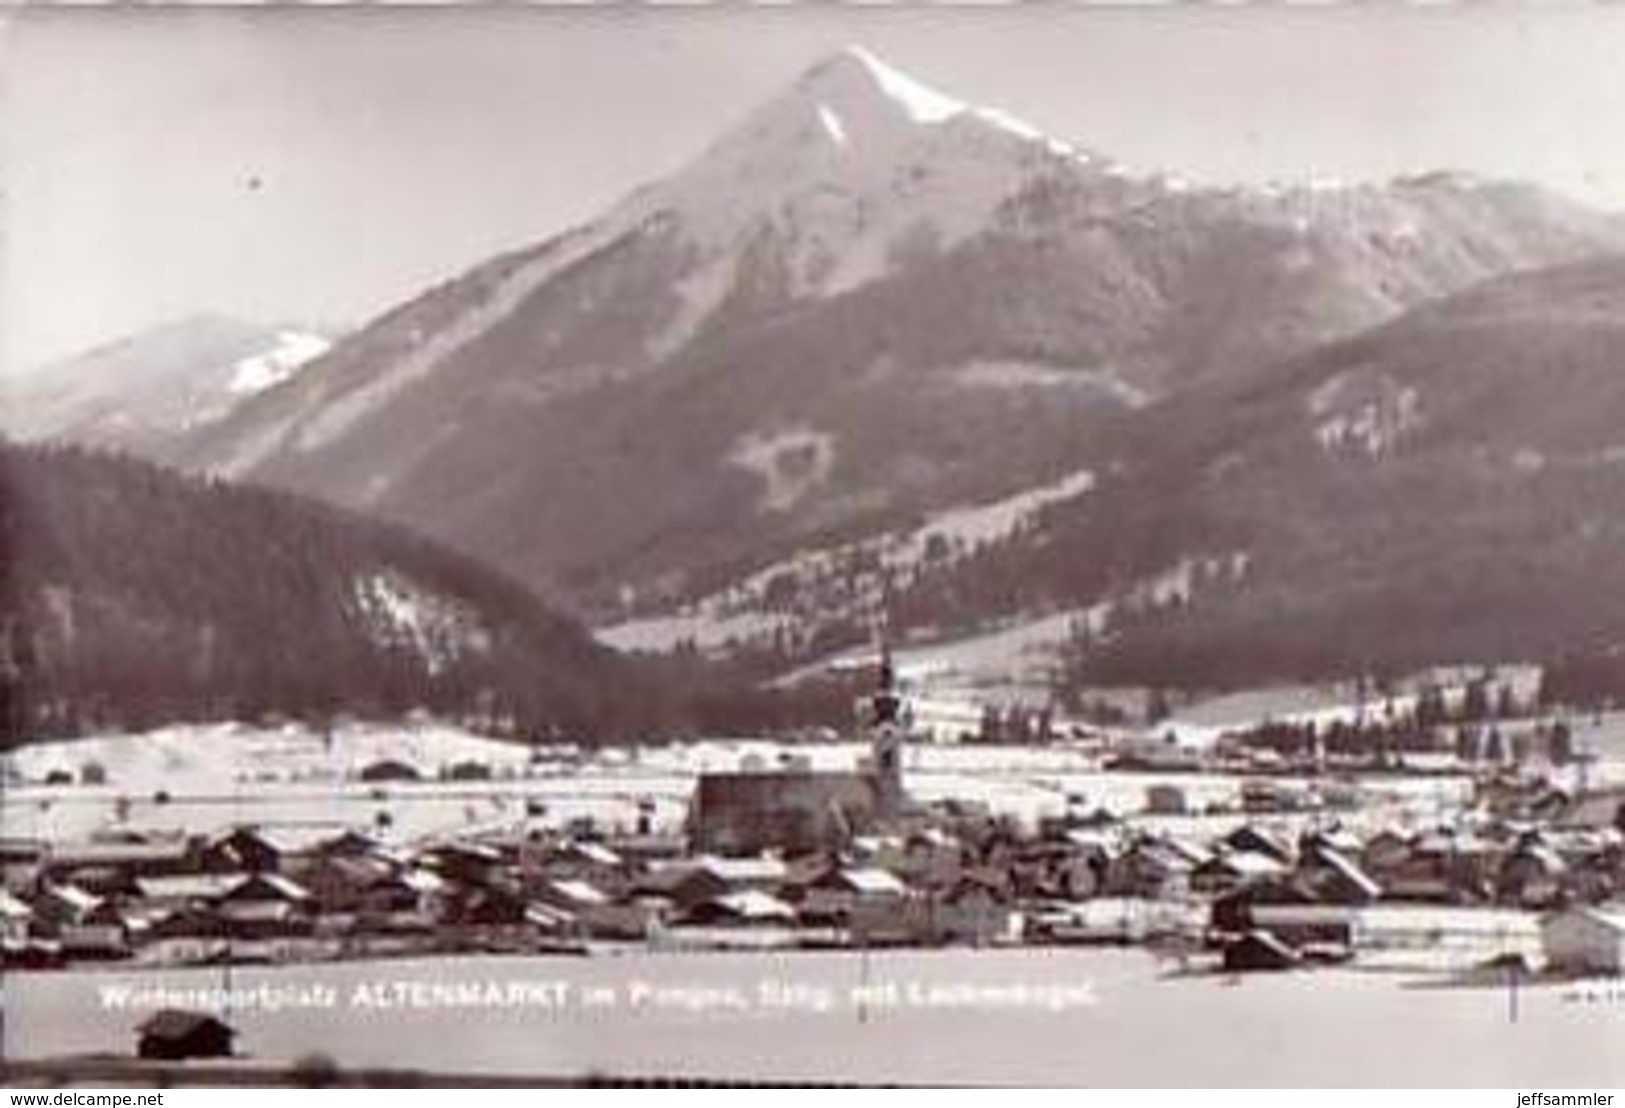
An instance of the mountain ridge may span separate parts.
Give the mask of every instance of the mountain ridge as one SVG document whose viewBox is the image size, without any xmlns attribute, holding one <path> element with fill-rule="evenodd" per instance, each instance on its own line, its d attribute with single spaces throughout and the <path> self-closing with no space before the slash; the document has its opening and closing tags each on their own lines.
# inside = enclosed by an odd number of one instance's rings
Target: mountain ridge
<svg viewBox="0 0 1625 1108">
<path fill-rule="evenodd" d="M 822 536 L 887 530 L 944 506 L 1006 496 L 1110 459 L 1103 445 L 1116 425 L 1173 398 L 1378 325 L 1417 305 L 1511 270 L 1554 264 L 1625 245 L 1620 221 L 1527 186 L 1435 174 L 1379 186 L 1198 189 L 1168 175 L 1135 176 L 1101 155 L 1051 140 L 997 113 L 917 90 L 899 100 L 882 64 L 849 52 L 805 74 L 673 175 L 636 191 L 594 222 L 479 265 L 380 316 L 297 376 L 239 405 L 229 417 L 155 452 L 175 464 L 300 491 L 404 523 L 485 560 L 594 619 L 611 621 L 681 603 L 725 567 L 759 568 Z"/>
</svg>

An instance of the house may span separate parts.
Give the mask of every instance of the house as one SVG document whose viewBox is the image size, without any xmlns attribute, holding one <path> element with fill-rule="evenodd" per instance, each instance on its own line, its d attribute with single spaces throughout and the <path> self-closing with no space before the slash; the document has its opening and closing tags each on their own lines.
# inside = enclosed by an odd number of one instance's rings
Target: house
<svg viewBox="0 0 1625 1108">
<path fill-rule="evenodd" d="M 1007 885 L 998 873 L 984 869 L 968 870 L 953 887 L 933 897 L 930 902 L 933 937 L 940 941 L 965 943 L 980 946 L 1015 937 L 1019 931 L 1020 917 L 1010 906 Z"/>
<path fill-rule="evenodd" d="M 36 897 L 33 904 L 34 917 L 47 935 L 55 935 L 62 927 L 82 924 L 93 910 L 102 903 L 102 899 L 74 885 L 52 883 L 45 886 Z"/>
<path fill-rule="evenodd" d="M 747 889 L 741 891 L 726 893 L 702 901 L 686 911 L 681 919 L 684 923 L 701 925 L 766 926 L 790 925 L 796 921 L 796 910 L 783 900 L 758 890 Z"/>
<path fill-rule="evenodd" d="M 34 914 L 32 907 L 8 891 L 0 889 L 0 941 L 8 948 L 19 948 L 27 943 Z"/>
<path fill-rule="evenodd" d="M 361 914 L 376 916 L 413 915 L 433 916 L 439 913 L 451 886 L 439 875 L 422 867 L 409 867 L 392 871 L 366 889 L 358 906 Z"/>
<path fill-rule="evenodd" d="M 411 764 L 395 759 L 381 759 L 365 765 L 357 775 L 361 781 L 369 783 L 404 782 L 417 782 L 422 780 L 423 776 L 420 770 Z"/>
<path fill-rule="evenodd" d="M 309 892 L 318 911 L 325 914 L 340 914 L 358 912 L 365 906 L 372 891 L 392 879 L 398 868 L 384 857 L 369 854 L 363 855 L 340 854 L 323 857 L 301 873 L 301 883 Z"/>
<path fill-rule="evenodd" d="M 1219 894 L 1253 882 L 1279 878 L 1287 871 L 1282 862 L 1271 855 L 1248 850 L 1221 849 L 1219 853 L 1197 865 L 1190 873 L 1189 885 L 1192 892 L 1203 895 Z"/>
<path fill-rule="evenodd" d="M 46 842 L 40 839 L 11 836 L 0 836 L 0 866 L 10 867 L 15 866 L 31 867 L 40 864 L 49 851 Z"/>
<path fill-rule="evenodd" d="M 1303 858 L 1299 872 L 1308 880 L 1319 900 L 1341 904 L 1360 904 L 1374 902 L 1382 896 L 1382 886 L 1361 867 L 1350 855 L 1323 843 L 1310 845 Z"/>
<path fill-rule="evenodd" d="M 1150 785 L 1146 790 L 1145 809 L 1148 815 L 1185 815 L 1189 809 L 1184 791 L 1177 786 L 1163 783 Z"/>
<path fill-rule="evenodd" d="M 1352 860 L 1360 855 L 1364 845 L 1360 837 L 1349 829 L 1335 825 L 1331 827 L 1316 829 L 1300 836 L 1299 856 L 1310 856 L 1319 851 L 1325 850 L 1334 851 Z"/>
<path fill-rule="evenodd" d="M 1253 929 L 1224 946 L 1222 957 L 1223 970 L 1230 972 L 1276 971 L 1290 969 L 1299 964 L 1299 957 L 1295 950 L 1269 931 Z"/>
<path fill-rule="evenodd" d="M 1380 880 L 1384 873 L 1402 866 L 1409 861 L 1412 854 L 1412 837 L 1394 828 L 1385 828 L 1368 838 L 1358 856 L 1363 867 Z"/>
<path fill-rule="evenodd" d="M 1589 906 L 1573 908 L 1548 915 L 1541 922 L 1541 942 L 1548 968 L 1563 973 L 1625 975 L 1625 903 L 1607 906 Z"/>
<path fill-rule="evenodd" d="M 201 851 L 198 867 L 206 872 L 278 872 L 284 867 L 283 851 L 279 844 L 256 827 L 240 826 L 204 842 Z"/>
<path fill-rule="evenodd" d="M 1271 779 L 1252 779 L 1244 782 L 1240 790 L 1240 801 L 1243 811 L 1251 813 L 1274 813 L 1299 811 L 1312 805 L 1312 798 L 1305 791 Z"/>
<path fill-rule="evenodd" d="M 840 923 L 849 920 L 858 907 L 876 902 L 900 900 L 908 895 L 908 888 L 895 874 L 877 867 L 836 867 L 827 868 L 799 888 L 800 908 L 803 918 Z"/>
<path fill-rule="evenodd" d="M 527 886 L 534 903 L 566 915 L 580 925 L 579 930 L 602 937 L 634 939 L 645 937 L 652 913 L 642 905 L 617 903 L 611 896 L 591 883 L 580 879 L 558 878 L 543 880 Z"/>
<path fill-rule="evenodd" d="M 1065 852 L 1051 863 L 1051 879 L 1059 896 L 1065 899 L 1080 900 L 1097 895 L 1106 889 L 1112 864 L 1122 851 L 1121 843 L 1114 832 L 1095 829 L 1071 828 L 1061 837 Z"/>
<path fill-rule="evenodd" d="M 301 885 L 282 875 L 261 873 L 246 877 L 220 898 L 215 910 L 227 935 L 240 938 L 255 939 L 308 935 L 312 929 L 310 914 L 312 899 L 310 893 Z"/>
<path fill-rule="evenodd" d="M 506 858 L 500 849 L 487 843 L 454 841 L 435 846 L 424 853 L 421 861 L 424 866 L 433 870 L 451 883 L 466 886 L 485 886 L 500 883 L 506 868 Z"/>
<path fill-rule="evenodd" d="M 1556 906 L 1563 898 L 1568 866 L 1557 850 L 1542 842 L 1531 839 L 1520 843 L 1502 862 L 1496 878 L 1496 892 L 1501 899 L 1532 908 Z"/>
<path fill-rule="evenodd" d="M 311 894 L 303 885 L 283 875 L 270 873 L 254 873 L 237 882 L 220 898 L 226 903 L 279 902 L 303 907 L 311 901 Z"/>
<path fill-rule="evenodd" d="M 749 890 L 759 891 L 775 895 L 782 891 L 789 879 L 789 869 L 782 860 L 762 857 L 742 858 L 722 858 L 707 856 L 690 861 L 675 863 L 650 871 L 637 884 L 637 891 L 667 898 L 683 911 L 727 893 Z"/>
<path fill-rule="evenodd" d="M 229 1057 L 232 1052 L 232 1041 L 237 1033 L 221 1020 L 206 1013 L 174 1009 L 161 1009 L 137 1027 L 138 1039 L 137 1052 L 140 1058 L 171 1061 L 195 1058 Z"/>
<path fill-rule="evenodd" d="M 210 905 L 190 903 L 177 906 L 156 908 L 148 913 L 147 938 L 156 941 L 182 939 L 215 939 L 224 937 L 227 929 L 218 912 Z"/>
<path fill-rule="evenodd" d="M 613 903 L 603 891 L 589 882 L 567 877 L 558 877 L 534 885 L 527 890 L 537 902 L 567 913 L 584 924 L 596 913 L 604 913 Z"/>
<path fill-rule="evenodd" d="M 1222 845 L 1233 851 L 1260 854 L 1271 858 L 1284 865 L 1290 865 L 1295 857 L 1290 844 L 1268 830 L 1253 824 L 1246 824 L 1232 831 L 1221 840 Z"/>
<path fill-rule="evenodd" d="M 175 875 L 197 871 L 196 844 L 179 834 L 151 835 L 131 833 L 95 838 L 88 841 L 55 845 L 41 862 L 45 874 L 53 880 L 65 880 L 70 873 L 88 870 L 116 871 L 128 877 Z"/>
<path fill-rule="evenodd" d="M 1359 908 L 1341 904 L 1262 902 L 1253 904 L 1249 912 L 1252 927 L 1273 935 L 1296 948 L 1310 947 L 1352 949 L 1359 933 Z"/>
<path fill-rule="evenodd" d="M 1496 872 L 1501 854 L 1500 848 L 1475 834 L 1443 828 L 1422 835 L 1412 842 L 1408 854 L 1402 861 L 1379 868 L 1368 859 L 1367 869 L 1382 886 L 1388 899 L 1455 903 L 1492 899 Z"/>
<path fill-rule="evenodd" d="M 316 858 L 347 857 L 389 854 L 389 848 L 382 840 L 365 832 L 352 828 L 348 828 L 333 836 L 315 843 L 311 852 Z"/>
<path fill-rule="evenodd" d="M 241 872 L 220 872 L 175 876 L 136 878 L 137 895 L 142 903 L 156 910 L 167 911 L 183 908 L 213 905 L 246 880 L 249 875 Z"/>
<path fill-rule="evenodd" d="M 1317 905 L 1322 903 L 1300 874 L 1275 876 L 1220 892 L 1208 904 L 1208 925 L 1210 931 L 1219 934 L 1240 935 L 1259 927 L 1258 914 L 1263 907 L 1295 906 L 1299 907 Z"/>
<path fill-rule="evenodd" d="M 568 839 L 562 842 L 528 845 L 520 850 L 521 866 L 527 872 L 545 873 L 550 876 L 600 881 L 619 878 L 628 869 L 626 860 L 621 854 L 603 843 L 587 840 Z"/>
<path fill-rule="evenodd" d="M 117 901 L 103 898 L 74 922 L 64 922 L 56 928 L 56 937 L 65 956 L 81 959 L 121 959 L 131 956 L 134 938 L 145 935 L 148 928 L 147 921 L 134 919 Z"/>
<path fill-rule="evenodd" d="M 914 887 L 943 888 L 951 886 L 959 879 L 965 867 L 965 850 L 961 841 L 942 828 L 923 827 L 904 837 L 902 851 L 904 855 L 894 870 Z"/>
<path fill-rule="evenodd" d="M 1197 863 L 1174 841 L 1160 838 L 1140 837 L 1112 862 L 1107 872 L 1107 891 L 1113 895 L 1153 899 L 1171 898 L 1183 895 L 1188 891 L 1191 874 Z"/>
</svg>

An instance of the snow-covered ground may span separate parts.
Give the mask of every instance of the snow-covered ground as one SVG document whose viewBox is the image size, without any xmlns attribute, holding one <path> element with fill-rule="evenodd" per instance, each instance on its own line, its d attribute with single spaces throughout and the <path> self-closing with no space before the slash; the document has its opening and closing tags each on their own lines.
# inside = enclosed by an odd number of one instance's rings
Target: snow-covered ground
<svg viewBox="0 0 1625 1108">
<path fill-rule="evenodd" d="M 841 577 L 845 566 L 859 556 L 871 557 L 882 569 L 905 575 L 918 569 L 938 550 L 950 555 L 1009 537 L 1047 506 L 1088 493 L 1096 485 L 1093 473 L 1079 470 L 1051 482 L 991 501 L 953 506 L 934 513 L 918 525 L 831 547 L 804 550 L 764 567 L 725 590 L 703 598 L 675 612 L 631 620 L 597 629 L 597 637 L 605 644 L 621 650 L 666 651 L 688 640 L 701 650 L 716 650 L 747 639 L 770 637 L 777 628 L 794 623 L 790 615 L 776 611 L 768 598 L 777 582 L 792 580 L 809 589 L 818 581 Z M 767 473 L 788 450 L 809 451 L 814 480 L 823 454 L 833 448 L 811 432 L 803 430 L 766 440 L 752 438 L 748 455 L 736 452 L 735 459 L 761 473 L 766 484 L 766 507 L 785 507 L 804 491 L 801 484 Z M 849 600 L 852 608 L 871 606 L 878 598 L 882 583 L 875 573 L 870 588 L 856 590 Z"/>
<path fill-rule="evenodd" d="M 428 722 L 412 725 L 351 724 L 323 734 L 295 724 L 265 729 L 233 724 L 180 726 L 150 732 L 26 746 L 3 756 L 7 783 L 0 835 L 67 841 L 121 829 L 208 832 L 247 822 L 294 837 L 328 835 L 343 827 L 372 827 L 402 841 L 440 834 L 559 825 L 575 817 L 589 817 L 606 827 L 631 826 L 641 802 L 652 802 L 657 825 L 680 827 L 697 775 L 707 771 L 787 768 L 848 769 L 862 764 L 868 748 L 858 741 L 791 744 L 762 740 L 710 740 L 678 745 L 598 751 L 548 750 L 536 755 L 521 745 L 480 738 L 450 726 Z M 1099 771 L 1091 753 L 1069 747 L 957 747 L 925 744 L 907 748 L 904 773 L 909 791 L 923 800 L 960 799 L 1030 822 L 1080 803 L 1126 815 L 1144 811 L 1148 785 L 1181 787 L 1192 810 L 1235 804 L 1241 781 L 1220 775 L 1150 775 Z M 1419 818 L 1449 810 L 1461 797 L 1461 781 L 1383 779 L 1370 787 L 1388 812 L 1409 811 Z M 424 775 L 421 782 L 368 783 L 357 779 L 362 767 L 385 760 L 405 762 Z M 470 761 L 490 767 L 490 780 L 440 780 L 443 770 Z M 91 764 L 99 767 L 105 784 L 79 784 Z M 72 776 L 74 783 L 44 784 L 55 770 Z"/>
<path fill-rule="evenodd" d="M 325 337 L 301 331 L 281 330 L 276 333 L 273 346 L 233 364 L 227 390 L 236 396 L 246 396 L 263 391 L 292 377 L 300 368 L 326 353 L 332 344 Z"/>
</svg>

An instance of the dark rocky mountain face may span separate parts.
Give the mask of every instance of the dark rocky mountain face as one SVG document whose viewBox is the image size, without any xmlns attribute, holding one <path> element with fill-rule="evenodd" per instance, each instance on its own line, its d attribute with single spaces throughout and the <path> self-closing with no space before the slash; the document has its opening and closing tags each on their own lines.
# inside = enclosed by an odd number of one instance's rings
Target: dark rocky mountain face
<svg viewBox="0 0 1625 1108">
<path fill-rule="evenodd" d="M 419 708 L 486 727 L 513 726 L 530 735 L 559 728 L 573 738 L 597 739 L 680 718 L 675 697 L 662 698 L 660 678 L 596 645 L 579 625 L 544 610 L 522 587 L 412 534 L 285 494 L 183 477 L 129 459 L 62 448 L 0 446 L 0 697 L 5 741 L 207 719 L 252 720 L 271 713 L 319 719 L 338 713 L 389 719 Z"/>
<path fill-rule="evenodd" d="M 646 602 L 684 593 L 721 566 L 745 566 L 800 544 L 893 522 L 933 505 L 1008 491 L 1089 456 L 1099 428 L 1152 402 L 1391 318 L 1405 308 L 1512 269 L 1570 259 L 1622 240 L 1618 223 L 1530 188 L 1443 175 L 1378 186 L 1213 191 L 1131 173 L 1103 158 L 1047 139 L 1002 116 L 953 103 L 864 55 L 850 52 L 814 69 L 674 177 L 637 192 L 598 221 L 542 246 L 496 259 L 380 318 L 297 378 L 163 452 L 183 465 L 301 490 L 415 526 L 601 615 L 633 586 Z"/>
<path fill-rule="evenodd" d="M 1201 568 L 1174 597 L 1116 611 L 1107 632 L 1088 645 L 1083 669 L 1094 681 L 1149 680 L 1208 685 L 1408 667 L 1438 661 L 1550 660 L 1574 652 L 1606 652 L 1625 640 L 1625 262 L 1611 257 L 1503 278 L 1414 310 L 1389 324 L 1263 369 L 1207 384 L 1144 414 L 1109 449 L 1122 461 L 1091 495 L 1052 510 L 1039 530 L 1001 552 L 994 574 L 1032 589 L 1016 606 L 1083 602 L 1107 595 L 1108 585 L 1194 562 Z"/>
</svg>

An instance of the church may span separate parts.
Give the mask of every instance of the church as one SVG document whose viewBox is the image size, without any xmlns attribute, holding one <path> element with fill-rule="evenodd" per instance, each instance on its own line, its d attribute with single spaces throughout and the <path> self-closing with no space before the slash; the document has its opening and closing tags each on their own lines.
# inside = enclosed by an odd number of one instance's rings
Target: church
<svg viewBox="0 0 1625 1108">
<path fill-rule="evenodd" d="M 865 721 L 872 739 L 869 757 L 855 770 L 821 771 L 807 769 L 705 773 L 699 778 L 689 816 L 690 843 L 693 851 L 720 854 L 754 854 L 775 849 L 791 855 L 841 849 L 855 836 L 894 826 L 904 810 L 906 798 L 902 778 L 903 746 L 908 736 L 907 714 L 889 652 L 883 649 L 876 690 L 867 700 Z"/>
</svg>

